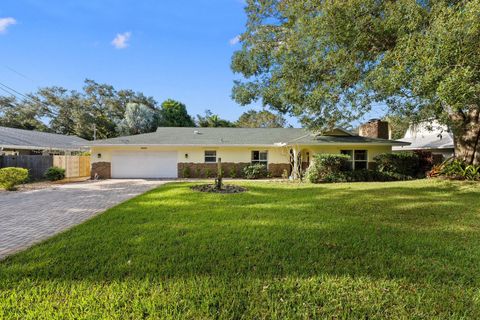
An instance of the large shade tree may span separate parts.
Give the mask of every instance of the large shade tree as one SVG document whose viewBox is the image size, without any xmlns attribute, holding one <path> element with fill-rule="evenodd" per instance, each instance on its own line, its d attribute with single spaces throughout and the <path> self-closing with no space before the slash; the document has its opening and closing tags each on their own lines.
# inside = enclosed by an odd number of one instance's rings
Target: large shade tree
<svg viewBox="0 0 480 320">
<path fill-rule="evenodd" d="M 186 105 L 178 101 L 171 99 L 169 99 L 164 101 L 161 105 L 160 114 L 159 126 L 166 127 L 191 127 L 195 126 L 193 118 L 189 115 L 187 110 Z"/>
<path fill-rule="evenodd" d="M 49 131 L 47 125 L 42 122 L 42 118 L 43 114 L 41 114 L 36 106 L 28 102 L 22 101 L 14 96 L 0 96 L 0 126 L 29 130 L 45 131 Z"/>
<path fill-rule="evenodd" d="M 329 1 L 318 0 L 248 0 L 246 8 L 248 19 L 246 31 L 241 35 L 242 48 L 233 55 L 232 69 L 244 76 L 244 80 L 236 82 L 233 91 L 233 98 L 244 106 L 257 100 L 275 110 L 297 116 L 303 124 L 314 129 L 321 130 L 360 118 L 368 112 L 374 103 L 385 103 L 393 113 L 405 116 L 415 121 L 435 119 L 450 126 L 454 133 L 457 156 L 471 163 L 480 163 L 480 0 L 464 1 L 426 1 L 404 0 L 393 1 L 361 0 Z"/>
<path fill-rule="evenodd" d="M 69 90 L 62 87 L 50 87 L 40 88 L 37 92 L 26 95 L 19 99 L 12 96 L 0 97 L 0 125 L 32 130 L 46 130 L 60 134 L 75 135 L 87 139 L 91 139 L 95 136 L 100 139 L 118 136 L 123 129 L 118 127 L 126 115 L 128 103 L 140 104 L 154 113 L 158 113 L 155 100 L 140 93 L 129 90 L 117 90 L 111 85 L 98 83 L 87 79 L 81 91 Z M 154 131 L 157 126 L 148 126 L 148 130 Z"/>
<path fill-rule="evenodd" d="M 287 123 L 285 118 L 280 114 L 271 112 L 267 110 L 255 111 L 257 110 L 249 110 L 241 115 L 235 124 L 237 127 L 250 128 L 280 128 L 285 127 Z"/>
</svg>

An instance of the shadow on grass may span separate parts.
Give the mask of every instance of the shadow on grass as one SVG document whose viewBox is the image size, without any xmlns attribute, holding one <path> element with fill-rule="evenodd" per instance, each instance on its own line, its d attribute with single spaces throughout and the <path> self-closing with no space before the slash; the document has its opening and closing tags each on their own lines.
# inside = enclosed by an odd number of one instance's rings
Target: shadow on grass
<svg viewBox="0 0 480 320">
<path fill-rule="evenodd" d="M 229 195 L 207 194 L 191 191 L 188 184 L 167 185 L 131 200 L 86 223 L 0 263 L 0 286 L 9 287 L 24 278 L 43 280 L 87 280 L 100 282 L 136 278 L 164 279 L 203 276 L 277 278 L 289 276 L 308 277 L 325 274 L 343 276 L 389 279 L 400 278 L 412 283 L 453 284 L 473 287 L 479 284 L 480 246 L 480 191 L 454 183 L 397 183 L 347 184 L 315 186 L 266 184 L 247 184 L 249 193 Z"/>
</svg>

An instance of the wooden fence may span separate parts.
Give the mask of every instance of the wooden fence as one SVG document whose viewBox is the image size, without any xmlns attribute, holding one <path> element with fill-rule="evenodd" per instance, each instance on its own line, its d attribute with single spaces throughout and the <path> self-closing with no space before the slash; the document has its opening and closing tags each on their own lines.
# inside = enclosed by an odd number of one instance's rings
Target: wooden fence
<svg viewBox="0 0 480 320">
<path fill-rule="evenodd" d="M 29 175 L 31 179 L 42 179 L 46 170 L 53 166 L 59 167 L 65 169 L 66 178 L 86 177 L 90 176 L 90 156 L 61 156 L 23 155 L 19 155 L 17 156 L 0 156 L 0 168 L 7 167 L 17 167 L 24 168 L 29 170 Z"/>
<path fill-rule="evenodd" d="M 53 158 L 53 165 L 61 168 L 65 169 L 65 174 L 67 178 L 81 177 L 85 177 L 90 176 L 90 156 L 62 156 L 54 155 Z"/>
<path fill-rule="evenodd" d="M 0 156 L 0 167 L 17 167 L 24 168 L 29 170 L 29 177 L 32 179 L 43 179 L 45 171 L 53 165 L 53 156 L 31 155 L 18 155 L 16 156 Z"/>
</svg>

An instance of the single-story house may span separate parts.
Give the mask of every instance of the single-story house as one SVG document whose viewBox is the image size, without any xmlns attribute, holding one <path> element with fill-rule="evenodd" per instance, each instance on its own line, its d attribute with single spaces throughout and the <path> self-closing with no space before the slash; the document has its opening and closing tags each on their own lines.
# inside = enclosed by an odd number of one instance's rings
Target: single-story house
<svg viewBox="0 0 480 320">
<path fill-rule="evenodd" d="M 27 130 L 5 127 L 0 127 L 0 155 L 34 155 L 38 154 L 42 155 L 57 154 L 63 154 L 67 153 L 88 151 L 88 147 L 86 147 L 88 141 L 76 136 L 72 136 Z"/>
<path fill-rule="evenodd" d="M 427 121 L 410 125 L 405 135 L 400 141 L 409 143 L 408 145 L 394 146 L 392 150 L 395 152 L 408 151 L 428 151 L 435 155 L 442 155 L 444 159 L 454 156 L 454 140 L 452 132 L 445 125 L 441 125 L 438 121 Z"/>
<path fill-rule="evenodd" d="M 383 122 L 372 122 L 367 124 L 369 129 L 360 132 L 366 132 L 371 136 L 360 136 L 340 128 L 335 129 L 323 135 L 316 135 L 303 129 L 293 128 L 203 128 L 181 127 L 160 127 L 156 132 L 94 141 L 90 145 L 91 151 L 92 175 L 101 178 L 157 178 L 202 177 L 216 172 L 217 162 L 221 157 L 222 168 L 227 177 L 233 170 L 239 176 L 243 168 L 253 163 L 266 164 L 271 176 L 278 177 L 286 172 L 291 173 L 292 162 L 301 163 L 303 168 L 307 167 L 313 155 L 317 153 L 341 153 L 350 155 L 352 159 L 350 163 L 354 170 L 374 167 L 374 157 L 379 154 L 392 151 L 392 146 L 406 145 L 407 143 L 388 140 L 388 136 L 377 136 L 384 133 L 384 130 L 378 130 L 379 126 L 385 126 Z"/>
</svg>

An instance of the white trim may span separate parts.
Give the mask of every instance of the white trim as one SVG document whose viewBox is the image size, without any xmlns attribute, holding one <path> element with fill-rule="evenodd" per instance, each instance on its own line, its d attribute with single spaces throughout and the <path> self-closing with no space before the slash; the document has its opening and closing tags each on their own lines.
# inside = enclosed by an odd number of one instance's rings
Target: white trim
<svg viewBox="0 0 480 320">
<path fill-rule="evenodd" d="M 251 164 L 256 163 L 265 163 L 268 167 L 269 161 L 269 154 L 268 150 L 250 150 L 250 162 Z M 260 153 L 266 153 L 267 157 L 267 159 L 265 160 L 260 160 Z M 259 160 L 254 160 L 253 158 L 253 154 L 254 152 L 258 152 L 259 154 Z"/>
<path fill-rule="evenodd" d="M 204 163 L 217 163 L 217 158 L 218 160 L 217 154 L 217 150 L 206 150 L 208 149 L 204 150 Z M 206 155 L 207 152 L 214 152 L 215 154 L 215 160 L 213 161 L 206 161 L 207 156 Z M 208 156 L 211 158 L 212 158 L 212 156 Z"/>
<path fill-rule="evenodd" d="M 77 148 L 72 147 L 68 148 L 52 147 L 29 146 L 9 145 L 0 145 L 0 148 L 8 149 L 27 150 L 51 150 L 66 151 L 64 150 L 71 151 L 84 151 L 89 148 L 91 147 L 89 146 L 80 146 Z"/>
<path fill-rule="evenodd" d="M 343 154 L 342 151 L 352 151 L 352 156 L 351 160 L 348 161 L 352 163 L 352 170 L 354 171 L 356 170 L 355 165 L 356 162 L 362 162 L 366 163 L 366 168 L 368 171 L 369 167 L 369 151 L 364 149 L 350 149 L 352 150 L 346 149 L 342 149 L 344 150 L 340 150 L 340 154 Z M 366 153 L 366 160 L 356 160 L 355 157 L 355 151 L 365 151 Z"/>
</svg>

